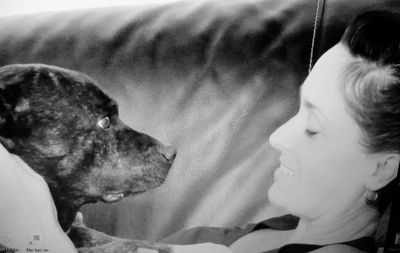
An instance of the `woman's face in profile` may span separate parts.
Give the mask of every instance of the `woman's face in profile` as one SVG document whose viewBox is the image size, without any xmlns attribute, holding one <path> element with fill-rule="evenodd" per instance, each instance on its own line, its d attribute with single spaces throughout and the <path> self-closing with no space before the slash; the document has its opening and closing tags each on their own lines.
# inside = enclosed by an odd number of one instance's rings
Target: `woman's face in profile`
<svg viewBox="0 0 400 253">
<path fill-rule="evenodd" d="M 366 154 L 360 144 L 361 130 L 349 112 L 340 89 L 343 84 L 343 72 L 349 62 L 355 60 L 342 44 L 338 44 L 328 51 L 319 59 L 314 68 L 302 86 L 300 108 L 297 114 L 273 133 L 270 138 L 271 145 L 281 151 L 280 166 L 274 173 L 274 183 L 268 192 L 270 200 L 277 205 L 285 208 L 289 212 L 304 218 L 314 219 L 322 215 L 327 215 L 334 210 L 344 212 L 350 211 L 356 201 L 363 201 L 366 190 L 365 183 L 376 167 L 376 162 L 373 155 Z"/>
</svg>

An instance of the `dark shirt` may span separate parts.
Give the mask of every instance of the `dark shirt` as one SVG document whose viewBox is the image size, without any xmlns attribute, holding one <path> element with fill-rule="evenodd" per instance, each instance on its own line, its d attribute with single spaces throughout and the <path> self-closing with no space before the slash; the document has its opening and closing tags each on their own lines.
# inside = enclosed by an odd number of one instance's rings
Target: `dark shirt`
<svg viewBox="0 0 400 253">
<path fill-rule="evenodd" d="M 243 228 L 238 227 L 232 228 L 206 227 L 197 227 L 177 232 L 163 239 L 162 242 L 173 244 L 184 245 L 210 242 L 224 245 L 228 247 L 234 242 L 240 238 L 254 231 L 262 229 L 285 230 L 292 230 L 296 228 L 298 224 L 299 218 L 292 215 L 285 215 L 283 216 L 271 218 L 256 224 L 250 224 Z M 293 244 L 288 244 L 280 248 L 264 252 L 265 253 L 306 253 L 323 247 L 328 245 Z M 369 253 L 375 253 L 376 249 L 374 239 L 370 237 L 364 237 L 352 241 L 337 243 L 350 246 Z"/>
</svg>

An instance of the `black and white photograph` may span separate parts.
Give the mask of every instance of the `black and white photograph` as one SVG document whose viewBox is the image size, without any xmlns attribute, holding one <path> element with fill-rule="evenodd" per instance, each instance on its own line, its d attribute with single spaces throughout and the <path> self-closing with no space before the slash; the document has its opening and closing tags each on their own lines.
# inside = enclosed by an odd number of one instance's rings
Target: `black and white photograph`
<svg viewBox="0 0 400 253">
<path fill-rule="evenodd" d="M 400 0 L 27 0 L 0 0 L 0 253 L 44 252 L 49 253 L 400 253 Z"/>
</svg>

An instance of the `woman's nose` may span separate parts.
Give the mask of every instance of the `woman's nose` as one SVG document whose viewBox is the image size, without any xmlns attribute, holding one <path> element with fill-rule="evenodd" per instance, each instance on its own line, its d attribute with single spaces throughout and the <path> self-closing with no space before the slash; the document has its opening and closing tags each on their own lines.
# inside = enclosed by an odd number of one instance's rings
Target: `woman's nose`
<svg viewBox="0 0 400 253">
<path fill-rule="evenodd" d="M 270 144 L 275 148 L 281 151 L 284 150 L 288 150 L 292 149 L 294 145 L 296 132 L 295 121 L 295 116 L 288 121 L 279 127 L 270 135 L 269 140 Z"/>
</svg>

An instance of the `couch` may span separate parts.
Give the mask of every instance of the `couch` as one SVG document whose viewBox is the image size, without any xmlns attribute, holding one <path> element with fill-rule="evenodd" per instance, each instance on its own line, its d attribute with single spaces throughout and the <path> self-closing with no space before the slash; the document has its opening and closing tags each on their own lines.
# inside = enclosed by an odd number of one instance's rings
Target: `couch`
<svg viewBox="0 0 400 253">
<path fill-rule="evenodd" d="M 359 12 L 373 8 L 400 10 L 400 2 L 395 0 L 326 0 L 315 34 L 313 30 L 317 5 L 317 0 L 216 0 L 212 1 L 190 1 L 165 4 L 78 10 L 4 17 L 0 19 L 0 65 L 37 62 L 56 65 L 84 72 L 95 79 L 106 92 L 118 102 L 121 118 L 134 129 L 148 134 L 177 149 L 178 155 L 165 183 L 158 188 L 138 196 L 126 198 L 114 204 L 97 203 L 85 206 L 82 211 L 86 223 L 91 227 L 119 237 L 153 240 L 157 240 L 181 229 L 197 226 L 241 226 L 250 222 L 255 222 L 283 213 L 269 203 L 267 192 L 277 160 L 277 152 L 272 149 L 268 141 L 269 135 L 297 111 L 299 87 L 308 73 L 311 57 L 312 63 L 324 52 L 339 40 L 347 22 Z M 310 58 L 312 36 L 315 35 L 315 44 Z"/>
</svg>

